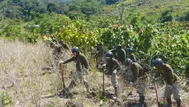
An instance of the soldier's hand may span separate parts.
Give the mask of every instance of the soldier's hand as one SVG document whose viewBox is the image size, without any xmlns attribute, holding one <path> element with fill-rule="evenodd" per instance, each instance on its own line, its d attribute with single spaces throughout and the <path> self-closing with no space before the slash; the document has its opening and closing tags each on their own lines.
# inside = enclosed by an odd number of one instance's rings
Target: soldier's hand
<svg viewBox="0 0 189 107">
<path fill-rule="evenodd" d="M 57 63 L 62 64 L 65 62 L 63 60 L 58 60 L 60 61 Z"/>
<path fill-rule="evenodd" d="M 106 66 L 106 64 L 103 64 L 102 67 L 105 68 Z"/>
<path fill-rule="evenodd" d="M 129 85 L 133 86 L 133 82 L 130 82 Z"/>
</svg>

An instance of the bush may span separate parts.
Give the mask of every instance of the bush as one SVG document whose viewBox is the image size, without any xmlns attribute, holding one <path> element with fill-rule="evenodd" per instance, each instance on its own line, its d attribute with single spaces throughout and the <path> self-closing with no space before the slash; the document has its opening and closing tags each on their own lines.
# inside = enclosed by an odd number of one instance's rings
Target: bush
<svg viewBox="0 0 189 107">
<path fill-rule="evenodd" d="M 163 23 L 168 21 L 172 21 L 173 19 L 172 10 L 166 10 L 166 11 L 162 13 L 161 22 L 163 22 Z"/>
</svg>

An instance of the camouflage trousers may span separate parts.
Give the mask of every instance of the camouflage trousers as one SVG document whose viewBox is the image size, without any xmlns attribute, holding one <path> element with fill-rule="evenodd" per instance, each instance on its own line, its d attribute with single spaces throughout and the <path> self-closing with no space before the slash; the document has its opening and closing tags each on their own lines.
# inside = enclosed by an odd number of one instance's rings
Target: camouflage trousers
<svg viewBox="0 0 189 107">
<path fill-rule="evenodd" d="M 172 85 L 170 85 L 166 84 L 165 89 L 164 95 L 167 99 L 171 99 L 171 95 L 173 94 L 173 98 L 176 100 L 179 100 L 180 98 L 180 86 L 179 82 L 176 82 Z"/>
<path fill-rule="evenodd" d="M 146 90 L 147 85 L 148 87 L 148 83 L 149 79 L 148 81 L 148 76 L 141 76 L 143 77 L 139 77 L 136 84 L 137 91 L 140 97 L 141 96 L 145 96 Z"/>
<path fill-rule="evenodd" d="M 111 82 L 114 88 L 115 94 L 118 98 L 119 91 L 118 93 L 119 88 L 118 83 L 117 70 L 114 70 L 112 73 L 111 78 Z"/>
<path fill-rule="evenodd" d="M 89 91 L 89 86 L 87 80 L 86 81 L 87 75 L 87 70 L 85 70 L 81 71 L 77 70 L 74 75 L 74 77 L 73 77 L 71 82 L 69 86 L 68 85 L 68 90 L 70 90 L 74 87 L 77 85 L 75 84 L 82 83 L 84 84 L 87 91 Z"/>
<path fill-rule="evenodd" d="M 74 81 L 76 83 L 84 83 L 82 82 L 86 81 L 87 73 L 85 70 L 81 71 L 77 70 L 75 73 L 73 79 L 72 77 L 72 81 Z"/>
<path fill-rule="evenodd" d="M 111 82 L 113 86 L 114 87 L 118 87 L 118 78 L 116 72 L 117 74 L 117 70 L 114 70 L 112 73 L 111 78 Z"/>
</svg>

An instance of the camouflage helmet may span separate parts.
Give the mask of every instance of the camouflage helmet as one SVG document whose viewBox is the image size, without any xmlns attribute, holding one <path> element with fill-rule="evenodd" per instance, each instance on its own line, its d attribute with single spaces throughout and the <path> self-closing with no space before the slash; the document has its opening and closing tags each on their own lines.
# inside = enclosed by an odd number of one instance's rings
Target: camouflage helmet
<svg viewBox="0 0 189 107">
<path fill-rule="evenodd" d="M 163 65 L 163 60 L 160 58 L 156 58 L 158 59 L 152 60 L 152 64 L 155 66 L 159 66 Z"/>
<path fill-rule="evenodd" d="M 109 50 L 106 54 L 106 57 L 108 57 L 112 58 L 113 57 L 113 53 L 110 51 Z"/>
<path fill-rule="evenodd" d="M 131 53 L 135 51 L 131 48 L 126 48 L 126 52 Z"/>
<path fill-rule="evenodd" d="M 121 49 L 122 47 L 120 44 L 115 47 L 117 49 Z"/>
<path fill-rule="evenodd" d="M 54 41 L 53 43 L 52 41 L 50 44 L 51 47 L 54 47 L 55 45 Z"/>
<path fill-rule="evenodd" d="M 124 62 L 125 65 L 129 65 L 134 62 L 129 58 L 126 58 L 126 60 Z"/>
<path fill-rule="evenodd" d="M 64 42 L 65 41 L 61 40 L 60 39 L 59 44 L 63 44 Z"/>
<path fill-rule="evenodd" d="M 72 47 L 72 51 L 71 49 L 72 53 L 77 52 L 75 53 L 79 53 L 79 48 L 78 47 L 74 47 L 73 49 Z"/>
</svg>

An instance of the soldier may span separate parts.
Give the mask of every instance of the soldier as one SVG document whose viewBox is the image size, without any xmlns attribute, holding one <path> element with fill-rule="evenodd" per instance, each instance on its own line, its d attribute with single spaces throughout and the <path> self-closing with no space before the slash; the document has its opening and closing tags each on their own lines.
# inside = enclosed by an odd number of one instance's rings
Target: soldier
<svg viewBox="0 0 189 107">
<path fill-rule="evenodd" d="M 60 40 L 59 43 L 64 49 L 70 50 L 69 45 L 68 47 L 68 43 L 67 45 L 63 40 Z"/>
<path fill-rule="evenodd" d="M 138 103 L 137 107 L 143 107 L 145 103 L 144 100 L 145 102 L 145 92 L 147 84 L 148 78 L 147 74 L 146 72 L 140 64 L 136 62 L 132 62 L 134 61 L 129 58 L 126 58 L 125 63 L 124 63 L 131 71 L 133 75 L 131 82 L 131 84 L 137 88 L 137 91 L 139 95 L 139 105 Z"/>
<path fill-rule="evenodd" d="M 101 42 L 99 45 L 98 43 L 97 50 L 98 51 L 96 60 L 97 62 L 97 69 L 98 67 L 98 66 L 104 63 L 104 58 L 105 60 L 104 56 L 105 52 L 105 48 Z"/>
<path fill-rule="evenodd" d="M 167 107 L 172 107 L 171 95 L 173 94 L 173 96 L 177 103 L 177 107 L 181 107 L 180 91 L 179 93 L 180 89 L 179 78 L 174 72 L 174 71 L 170 65 L 166 64 L 161 60 L 163 59 L 158 58 L 152 61 L 152 62 L 154 65 L 158 70 L 158 74 L 161 74 L 164 79 L 164 80 L 166 84 L 165 91 L 164 95 L 166 99 L 168 104 L 167 103 Z"/>
<path fill-rule="evenodd" d="M 69 59 L 65 61 L 60 61 L 59 64 L 64 64 L 68 63 L 72 61 L 75 61 L 76 63 L 76 71 L 74 77 L 73 77 L 71 82 L 68 87 L 65 91 L 67 92 L 65 93 L 69 93 L 70 92 L 72 88 L 74 88 L 76 85 L 77 80 L 80 79 L 81 81 L 83 80 L 85 87 L 88 93 L 89 91 L 89 86 L 85 78 L 88 71 L 88 62 L 85 56 L 81 53 L 80 52 L 78 47 L 73 47 L 71 51 L 72 51 L 73 57 L 72 57 Z"/>
<path fill-rule="evenodd" d="M 54 35 L 49 36 L 51 37 L 51 41 L 56 44 L 57 44 L 57 41 Z"/>
<path fill-rule="evenodd" d="M 113 53 L 109 51 L 109 52 L 106 53 L 106 63 L 107 75 L 111 75 L 111 81 L 115 91 L 115 98 L 117 98 L 119 93 L 117 92 L 119 91 L 118 80 L 117 81 L 118 78 L 116 73 L 118 72 L 116 71 L 119 71 L 121 67 L 120 66 L 120 65 L 117 60 L 113 58 Z"/>
<path fill-rule="evenodd" d="M 133 62 L 140 61 L 136 56 L 134 53 L 134 50 L 131 48 L 126 48 L 126 53 L 128 56 Z"/>
<path fill-rule="evenodd" d="M 114 49 L 110 50 L 114 55 L 116 59 L 122 63 L 123 64 L 125 60 L 126 54 L 126 53 L 124 49 L 122 49 L 121 45 L 116 46 L 116 49 Z"/>
<path fill-rule="evenodd" d="M 58 64 L 58 61 L 62 58 L 63 50 L 62 46 L 58 45 L 53 42 L 50 44 L 50 46 L 53 50 L 54 49 L 52 54 L 53 54 L 56 64 Z"/>
</svg>

